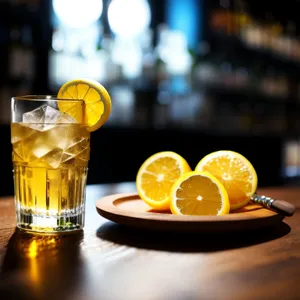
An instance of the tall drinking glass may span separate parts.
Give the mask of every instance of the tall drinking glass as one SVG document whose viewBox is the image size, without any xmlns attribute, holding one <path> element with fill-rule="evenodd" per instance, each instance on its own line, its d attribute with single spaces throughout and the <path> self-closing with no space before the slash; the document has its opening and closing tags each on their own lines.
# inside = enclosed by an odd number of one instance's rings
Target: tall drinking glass
<svg viewBox="0 0 300 300">
<path fill-rule="evenodd" d="M 89 158 L 90 154 L 90 134 L 79 118 L 75 119 L 65 113 L 60 112 L 59 107 L 60 103 L 77 109 L 77 116 L 83 113 L 83 101 L 72 99 L 68 100 L 55 98 L 51 96 L 26 96 L 22 97 L 13 97 L 11 103 L 12 118 L 11 125 L 11 134 L 14 186 L 17 221 L 17 227 L 25 230 L 52 233 L 78 230 L 84 228 L 85 200 L 85 193 Z"/>
</svg>

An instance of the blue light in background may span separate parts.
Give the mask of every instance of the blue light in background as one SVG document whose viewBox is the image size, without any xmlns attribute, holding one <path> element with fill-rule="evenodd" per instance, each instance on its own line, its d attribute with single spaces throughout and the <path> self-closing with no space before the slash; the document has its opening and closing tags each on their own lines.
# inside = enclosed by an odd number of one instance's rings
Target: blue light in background
<svg viewBox="0 0 300 300">
<path fill-rule="evenodd" d="M 196 49 L 201 38 L 202 28 L 202 20 L 201 12 L 202 0 L 167 0 L 167 6 L 166 17 L 168 25 L 171 30 L 179 30 L 183 32 L 187 39 L 188 45 L 190 49 Z"/>
</svg>

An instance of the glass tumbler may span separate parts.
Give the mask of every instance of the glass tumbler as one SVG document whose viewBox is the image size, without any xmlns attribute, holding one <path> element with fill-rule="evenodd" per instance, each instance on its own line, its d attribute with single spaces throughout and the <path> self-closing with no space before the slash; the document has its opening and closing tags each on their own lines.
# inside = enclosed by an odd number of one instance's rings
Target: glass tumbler
<svg viewBox="0 0 300 300">
<path fill-rule="evenodd" d="M 35 96 L 13 97 L 11 101 L 11 134 L 13 169 L 15 199 L 17 220 L 17 227 L 29 231 L 49 233 L 66 232 L 83 229 L 84 225 L 85 205 L 85 195 L 89 156 L 90 158 L 90 133 L 82 123 L 84 104 L 82 100 L 69 99 L 71 100 L 59 99 L 52 96 Z M 70 108 L 63 110 L 71 113 L 61 112 L 59 109 L 62 104 L 64 108 Z"/>
</svg>

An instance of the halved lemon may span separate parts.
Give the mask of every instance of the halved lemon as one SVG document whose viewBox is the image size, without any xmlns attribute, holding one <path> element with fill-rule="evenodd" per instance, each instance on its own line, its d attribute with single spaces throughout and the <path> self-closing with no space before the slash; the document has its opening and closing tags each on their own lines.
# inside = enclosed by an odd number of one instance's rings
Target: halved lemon
<svg viewBox="0 0 300 300">
<path fill-rule="evenodd" d="M 82 115 L 83 117 L 83 122 L 87 127 L 88 131 L 94 131 L 100 128 L 107 120 L 110 114 L 111 110 L 111 101 L 110 96 L 105 87 L 96 81 L 88 79 L 75 79 L 77 80 L 72 80 L 64 84 L 59 90 L 57 97 L 60 99 L 72 99 L 83 100 L 85 105 L 82 113 L 81 107 L 76 101 L 72 102 L 62 101 L 58 101 L 59 110 L 66 113 L 72 117 L 77 121 L 82 122 Z"/>
<path fill-rule="evenodd" d="M 230 210 L 230 205 L 227 192 L 221 182 L 211 174 L 204 172 L 200 172 L 193 171 L 184 174 L 176 181 L 171 190 L 171 199 L 170 206 L 172 214 L 181 215 L 221 215 L 228 214 Z"/>
<path fill-rule="evenodd" d="M 184 173 L 191 171 L 191 168 L 185 159 L 177 153 L 170 151 L 163 151 L 155 154 L 149 157 L 142 165 L 137 173 L 136 182 L 136 186 L 139 196 L 150 206 L 158 210 L 166 210 L 170 209 L 170 190 L 175 181 Z"/>
<path fill-rule="evenodd" d="M 195 171 L 205 171 L 210 173 L 221 181 L 227 191 L 229 198 L 231 210 L 234 210 L 244 206 L 250 201 L 251 196 L 255 193 L 257 186 L 257 175 L 255 170 L 251 163 L 242 155 L 234 151 L 220 150 L 206 155 L 198 164 L 195 169 Z"/>
</svg>

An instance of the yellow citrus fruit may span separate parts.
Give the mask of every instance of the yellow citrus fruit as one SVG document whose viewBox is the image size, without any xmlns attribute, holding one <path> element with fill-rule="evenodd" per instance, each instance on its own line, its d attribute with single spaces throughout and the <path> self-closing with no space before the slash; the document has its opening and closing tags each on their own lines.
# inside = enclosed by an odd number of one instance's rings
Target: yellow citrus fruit
<svg viewBox="0 0 300 300">
<path fill-rule="evenodd" d="M 72 80 L 64 84 L 59 90 L 57 97 L 60 99 L 66 99 L 83 100 L 84 102 L 83 111 L 80 102 L 58 101 L 58 106 L 61 111 L 66 113 L 71 116 L 76 120 L 84 123 L 89 131 L 94 131 L 101 127 L 107 120 L 110 114 L 111 110 L 111 101 L 110 96 L 105 87 L 96 81 L 87 79 L 75 79 L 77 80 Z"/>
<path fill-rule="evenodd" d="M 170 208 L 170 190 L 175 181 L 184 173 L 191 171 L 190 167 L 186 160 L 177 153 L 170 151 L 163 151 L 155 154 L 149 157 L 142 165 L 137 173 L 136 182 L 136 186 L 139 196 L 150 206 L 158 210 L 166 210 Z"/>
<path fill-rule="evenodd" d="M 172 214 L 181 215 L 222 215 L 230 213 L 230 205 L 227 192 L 222 183 L 214 176 L 206 172 L 200 172 L 193 171 L 184 174 L 176 181 L 171 190 L 171 199 L 170 206 Z"/>
<path fill-rule="evenodd" d="M 244 206 L 248 203 L 251 197 L 255 193 L 257 186 L 257 175 L 255 170 L 251 163 L 242 155 L 236 152 L 232 151 L 220 150 L 207 155 L 196 165 L 195 171 L 205 171 L 210 173 L 221 181 L 227 191 L 229 198 L 231 210 L 234 210 Z"/>
</svg>

